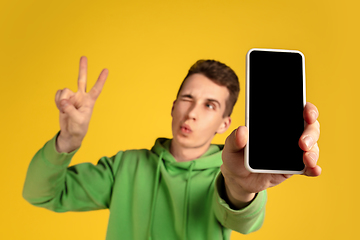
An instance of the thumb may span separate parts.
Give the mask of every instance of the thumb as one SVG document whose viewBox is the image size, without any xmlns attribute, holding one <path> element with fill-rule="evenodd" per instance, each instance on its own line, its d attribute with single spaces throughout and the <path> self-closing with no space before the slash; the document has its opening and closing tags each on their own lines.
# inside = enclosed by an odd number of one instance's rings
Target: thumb
<svg viewBox="0 0 360 240">
<path fill-rule="evenodd" d="M 240 126 L 230 134 L 227 138 L 225 144 L 228 151 L 233 152 L 237 152 L 243 150 L 248 140 L 248 130 L 246 126 Z"/>
<path fill-rule="evenodd" d="M 59 104 L 60 106 L 60 110 L 62 113 L 66 113 L 70 114 L 74 112 L 75 110 L 76 112 L 76 110 L 73 104 L 67 99 L 62 99 Z"/>
</svg>

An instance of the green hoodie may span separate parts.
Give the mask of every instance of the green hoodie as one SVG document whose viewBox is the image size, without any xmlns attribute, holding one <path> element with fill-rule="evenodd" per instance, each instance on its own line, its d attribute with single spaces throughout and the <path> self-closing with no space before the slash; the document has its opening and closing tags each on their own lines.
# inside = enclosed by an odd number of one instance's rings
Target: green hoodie
<svg viewBox="0 0 360 240">
<path fill-rule="evenodd" d="M 186 162 L 177 162 L 169 151 L 171 139 L 157 139 L 151 151 L 146 149 L 121 151 L 111 158 L 102 157 L 96 166 L 90 163 L 84 163 L 68 167 L 73 156 L 77 150 L 70 153 L 58 153 L 55 147 L 56 135 L 41 148 L 33 158 L 29 166 L 23 192 L 24 198 L 33 205 L 46 208 L 55 212 L 76 211 L 85 211 L 110 208 L 110 214 L 106 239 L 144 240 L 146 239 L 163 240 L 183 239 L 210 240 L 230 239 L 231 229 L 245 234 L 259 229 L 263 222 L 265 210 L 266 196 L 266 191 L 258 193 L 255 199 L 246 208 L 239 210 L 232 210 L 220 196 L 224 189 L 224 184 L 220 169 L 222 163 L 221 156 L 222 145 L 211 145 L 207 152 L 197 160 Z"/>
</svg>

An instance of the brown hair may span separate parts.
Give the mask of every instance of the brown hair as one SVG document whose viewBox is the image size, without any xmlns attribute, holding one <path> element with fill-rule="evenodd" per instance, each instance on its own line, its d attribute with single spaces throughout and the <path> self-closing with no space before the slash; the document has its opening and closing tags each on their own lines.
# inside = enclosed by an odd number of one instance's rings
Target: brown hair
<svg viewBox="0 0 360 240">
<path fill-rule="evenodd" d="M 232 112 L 234 106 L 238 98 L 239 92 L 240 90 L 238 78 L 234 71 L 226 65 L 218 61 L 212 60 L 199 60 L 193 65 L 192 65 L 182 83 L 177 94 L 177 98 L 178 97 L 186 79 L 191 75 L 197 73 L 203 74 L 205 76 L 215 83 L 221 86 L 225 86 L 229 92 L 229 96 L 226 102 L 226 106 L 223 117 L 230 116 Z"/>
</svg>

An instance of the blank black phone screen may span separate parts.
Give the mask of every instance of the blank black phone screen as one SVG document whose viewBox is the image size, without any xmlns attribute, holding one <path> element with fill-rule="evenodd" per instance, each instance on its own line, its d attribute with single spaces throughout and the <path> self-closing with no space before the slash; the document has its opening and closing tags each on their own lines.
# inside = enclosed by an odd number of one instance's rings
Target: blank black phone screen
<svg viewBox="0 0 360 240">
<path fill-rule="evenodd" d="M 248 118 L 249 124 L 248 154 L 250 167 L 254 169 L 296 171 L 300 171 L 304 169 L 303 156 L 303 152 L 300 148 L 298 142 L 304 130 L 304 120 L 303 116 L 304 102 L 304 89 L 303 62 L 302 55 L 296 52 L 283 52 L 261 51 L 254 50 L 250 53 L 249 78 L 249 114 Z"/>
</svg>

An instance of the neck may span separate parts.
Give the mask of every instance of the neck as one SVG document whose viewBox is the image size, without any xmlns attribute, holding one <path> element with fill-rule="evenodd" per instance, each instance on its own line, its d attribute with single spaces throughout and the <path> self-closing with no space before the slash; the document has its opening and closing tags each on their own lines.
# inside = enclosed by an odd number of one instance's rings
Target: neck
<svg viewBox="0 0 360 240">
<path fill-rule="evenodd" d="M 190 161 L 197 159 L 203 155 L 208 149 L 210 145 L 211 144 L 206 144 L 203 146 L 198 147 L 194 148 L 188 148 L 181 146 L 174 141 L 172 139 L 170 147 L 170 152 L 176 160 L 177 162 L 181 162 Z"/>
</svg>

